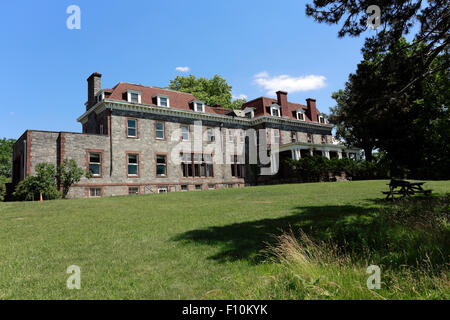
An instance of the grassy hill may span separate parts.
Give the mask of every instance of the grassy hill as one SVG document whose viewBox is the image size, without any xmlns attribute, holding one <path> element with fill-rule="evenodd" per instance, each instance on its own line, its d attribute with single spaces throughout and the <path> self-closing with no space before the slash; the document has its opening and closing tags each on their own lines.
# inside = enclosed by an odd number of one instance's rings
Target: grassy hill
<svg viewBox="0 0 450 320">
<path fill-rule="evenodd" d="M 387 181 L 336 182 L 254 187 L 197 192 L 37 202 L 0 203 L 0 299 L 214 299 L 333 298 L 372 298 L 376 299 L 405 298 L 449 298 L 449 236 L 448 213 L 436 216 L 437 226 L 422 224 L 430 218 L 414 221 L 396 212 L 409 210 L 380 201 Z M 367 290 L 366 285 L 366 269 L 371 263 L 381 267 L 382 290 Z M 81 290 L 68 290 L 66 268 L 74 264 L 81 268 Z M 434 194 L 450 193 L 450 181 L 429 181 L 425 186 L 434 190 Z M 429 201 L 420 204 L 425 212 L 431 206 Z M 288 236 L 291 228 L 295 237 Z"/>
</svg>

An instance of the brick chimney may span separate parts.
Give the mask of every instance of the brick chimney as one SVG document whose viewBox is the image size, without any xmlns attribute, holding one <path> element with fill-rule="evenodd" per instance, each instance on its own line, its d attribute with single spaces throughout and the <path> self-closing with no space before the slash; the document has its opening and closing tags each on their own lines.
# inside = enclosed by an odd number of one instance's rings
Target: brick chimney
<svg viewBox="0 0 450 320">
<path fill-rule="evenodd" d="M 285 91 L 278 91 L 276 92 L 277 96 L 277 104 L 281 106 L 281 116 L 286 117 L 288 116 L 288 105 L 287 94 L 289 94 Z"/>
<path fill-rule="evenodd" d="M 101 77 L 102 75 L 96 72 L 89 76 L 87 80 L 88 84 L 88 101 L 86 106 L 86 110 L 89 110 L 96 103 L 95 99 L 95 95 L 101 90 Z"/>
<path fill-rule="evenodd" d="M 311 98 L 307 98 L 309 99 L 306 99 L 307 104 L 307 108 L 306 113 L 309 118 L 314 122 L 318 122 L 318 116 L 319 112 L 317 108 L 316 107 L 316 100 Z"/>
</svg>

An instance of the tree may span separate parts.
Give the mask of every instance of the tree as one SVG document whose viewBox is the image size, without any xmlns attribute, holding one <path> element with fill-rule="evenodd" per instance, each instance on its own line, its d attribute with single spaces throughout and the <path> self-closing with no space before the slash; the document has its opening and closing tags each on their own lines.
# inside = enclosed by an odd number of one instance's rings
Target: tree
<svg viewBox="0 0 450 320">
<path fill-rule="evenodd" d="M 11 169 L 12 165 L 11 161 L 12 157 L 13 145 L 16 140 L 15 139 L 11 139 L 3 138 L 4 139 L 0 139 L 0 177 L 10 178 L 11 178 Z"/>
<path fill-rule="evenodd" d="M 67 195 L 71 186 L 76 183 L 79 182 L 84 173 L 83 169 L 79 168 L 76 163 L 74 159 L 65 159 L 62 165 L 58 167 L 56 177 L 59 186 L 62 187 L 62 198 L 66 198 Z M 87 177 L 91 176 L 88 172 Z"/>
<path fill-rule="evenodd" d="M 374 147 L 384 152 L 391 165 L 391 175 L 403 175 L 401 171 L 408 170 L 414 177 L 449 177 L 445 162 L 449 157 L 448 139 L 450 134 L 448 106 L 450 102 L 448 90 L 449 84 L 449 70 L 441 70 L 415 83 L 405 91 L 400 91 L 406 81 L 422 72 L 423 61 L 417 51 L 425 50 L 426 45 L 412 46 L 402 38 L 388 53 L 379 54 L 374 57 L 366 54 L 365 59 L 359 64 L 355 73 L 350 75 L 345 89 L 333 94 L 337 104 L 331 111 L 329 121 L 337 126 L 337 135 L 350 143 L 365 149 L 367 156 Z M 430 68 L 449 58 L 445 53 L 436 57 Z"/>
<path fill-rule="evenodd" d="M 170 85 L 166 88 L 182 92 L 190 93 L 198 99 L 203 101 L 208 105 L 220 105 L 225 108 L 236 109 L 240 109 L 241 107 L 246 101 L 245 99 L 237 99 L 232 101 L 232 86 L 229 85 L 225 79 L 217 75 L 210 79 L 202 77 L 197 78 L 192 75 L 187 76 L 178 76 L 173 80 L 170 81 Z"/>
<path fill-rule="evenodd" d="M 381 24 L 375 36 L 367 37 L 363 52 L 373 55 L 391 50 L 403 36 L 409 34 L 415 24 L 419 23 L 419 31 L 414 35 L 415 41 L 411 46 L 425 45 L 419 54 L 423 61 L 422 70 L 413 78 L 406 79 L 401 90 L 405 90 L 415 82 L 435 72 L 449 68 L 450 62 L 447 60 L 438 65 L 434 65 L 434 68 L 429 68 L 437 56 L 448 50 L 450 39 L 447 32 L 450 28 L 450 12 L 447 0 L 431 0 L 427 1 L 417 0 L 380 0 L 375 2 L 371 0 L 356 0 L 352 1 L 342 0 L 314 0 L 312 5 L 306 4 L 306 14 L 312 17 L 319 23 L 337 24 L 341 21 L 344 21 L 338 35 L 339 37 L 350 36 L 359 36 L 369 28 L 367 21 L 372 13 L 367 14 L 366 10 L 372 5 L 376 4 L 380 9 Z"/>
</svg>

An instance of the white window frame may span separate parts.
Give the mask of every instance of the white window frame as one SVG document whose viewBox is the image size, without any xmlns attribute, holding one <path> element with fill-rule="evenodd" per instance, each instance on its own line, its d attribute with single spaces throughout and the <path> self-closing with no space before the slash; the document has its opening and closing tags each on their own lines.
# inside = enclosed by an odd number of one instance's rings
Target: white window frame
<svg viewBox="0 0 450 320">
<path fill-rule="evenodd" d="M 190 130 L 189 125 L 182 125 L 180 126 L 181 132 L 181 140 L 184 141 L 189 141 L 190 139 Z M 183 128 L 186 127 L 187 127 L 187 139 L 184 139 L 183 133 L 184 135 Z"/>
<path fill-rule="evenodd" d="M 127 137 L 133 138 L 137 138 L 138 136 L 138 120 L 136 119 L 127 119 L 129 118 L 126 119 L 127 123 Z M 134 136 L 129 134 L 129 130 L 130 128 L 128 121 L 134 121 L 135 123 L 135 128 L 131 127 L 133 129 L 135 129 L 136 134 Z"/>
<path fill-rule="evenodd" d="M 205 103 L 203 101 L 195 100 L 193 102 L 194 111 L 196 112 L 205 112 Z M 197 108 L 198 105 L 200 105 L 202 110 L 200 111 Z"/>
<path fill-rule="evenodd" d="M 298 120 L 305 121 L 305 111 L 304 113 L 303 109 L 299 109 L 299 111 L 298 109 L 296 113 L 297 119 Z"/>
<path fill-rule="evenodd" d="M 137 94 L 138 96 L 138 101 L 137 103 L 141 104 L 141 93 L 140 91 L 132 90 L 127 90 L 127 101 L 131 103 L 135 103 L 137 102 L 132 102 L 131 100 L 131 96 L 132 92 L 133 94 Z"/>
<path fill-rule="evenodd" d="M 98 103 L 104 100 L 104 92 L 101 92 L 97 94 L 96 98 L 96 102 Z"/>
<path fill-rule="evenodd" d="M 139 154 L 132 153 L 128 153 L 130 154 L 127 154 L 127 175 L 132 177 L 136 177 L 139 176 L 139 163 L 140 159 L 139 158 Z M 136 167 L 136 172 L 137 173 L 133 174 L 128 173 L 130 172 L 129 167 L 132 166 Z M 135 156 L 136 158 L 136 163 L 130 163 L 130 156 Z"/>
<path fill-rule="evenodd" d="M 164 187 L 166 186 L 162 187 L 158 187 L 158 194 L 167 193 L 168 193 L 168 187 Z"/>
<path fill-rule="evenodd" d="M 272 104 L 270 107 L 270 115 L 273 116 L 277 117 L 281 117 L 281 108 L 280 106 L 276 104 Z M 276 111 L 277 115 L 274 115 L 274 111 Z"/>
<path fill-rule="evenodd" d="M 166 95 L 157 95 L 157 106 L 166 107 L 170 107 L 170 97 Z M 167 101 L 167 106 L 163 106 L 161 103 L 161 98 L 165 98 Z"/>
<path fill-rule="evenodd" d="M 92 198 L 97 198 L 102 197 L 102 188 L 97 188 L 93 187 L 95 188 L 89 188 L 89 197 Z M 91 195 L 91 191 L 94 190 L 95 190 L 94 194 L 96 195 Z M 100 195 L 97 194 L 97 190 L 101 191 L 100 192 Z"/>
<path fill-rule="evenodd" d="M 89 172 L 91 172 L 92 176 L 95 177 L 101 177 L 102 175 L 102 153 L 98 152 L 89 152 L 88 154 L 89 160 L 88 164 L 89 168 Z M 99 167 L 99 174 L 94 174 L 90 169 L 91 164 L 94 165 L 98 165 Z M 91 162 L 91 154 L 94 154 L 99 155 L 99 162 Z"/>
<path fill-rule="evenodd" d="M 155 139 L 160 140 L 164 140 L 165 138 L 165 122 L 161 121 L 155 121 Z M 158 131 L 162 131 L 160 130 L 159 130 L 157 126 L 159 122 L 160 123 L 163 125 L 163 129 L 162 130 L 163 136 L 162 138 L 157 136 Z"/>
<path fill-rule="evenodd" d="M 245 110 L 244 108 L 244 113 L 247 118 L 247 114 L 250 114 L 251 115 L 250 118 L 254 118 L 254 109 L 252 108 L 246 108 Z"/>
<path fill-rule="evenodd" d="M 207 142 L 215 142 L 215 129 L 211 127 L 209 127 L 206 129 L 207 133 Z"/>
<path fill-rule="evenodd" d="M 325 124 L 325 118 L 323 116 L 319 115 L 318 118 L 318 122 L 324 124 Z"/>
</svg>

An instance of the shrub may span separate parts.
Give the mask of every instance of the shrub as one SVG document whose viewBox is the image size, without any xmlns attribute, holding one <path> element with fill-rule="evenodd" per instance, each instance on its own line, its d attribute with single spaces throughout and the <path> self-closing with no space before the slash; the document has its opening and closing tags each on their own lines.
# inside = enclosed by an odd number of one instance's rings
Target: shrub
<svg viewBox="0 0 450 320">
<path fill-rule="evenodd" d="M 60 198 L 60 194 L 57 187 L 56 180 L 56 176 L 55 167 L 53 164 L 45 163 L 41 163 L 36 166 L 36 176 L 28 176 L 18 184 L 14 193 L 13 192 L 14 199 L 19 200 L 24 200 L 28 201 L 33 200 L 39 200 L 41 192 L 44 199 L 48 200 Z"/>
</svg>

